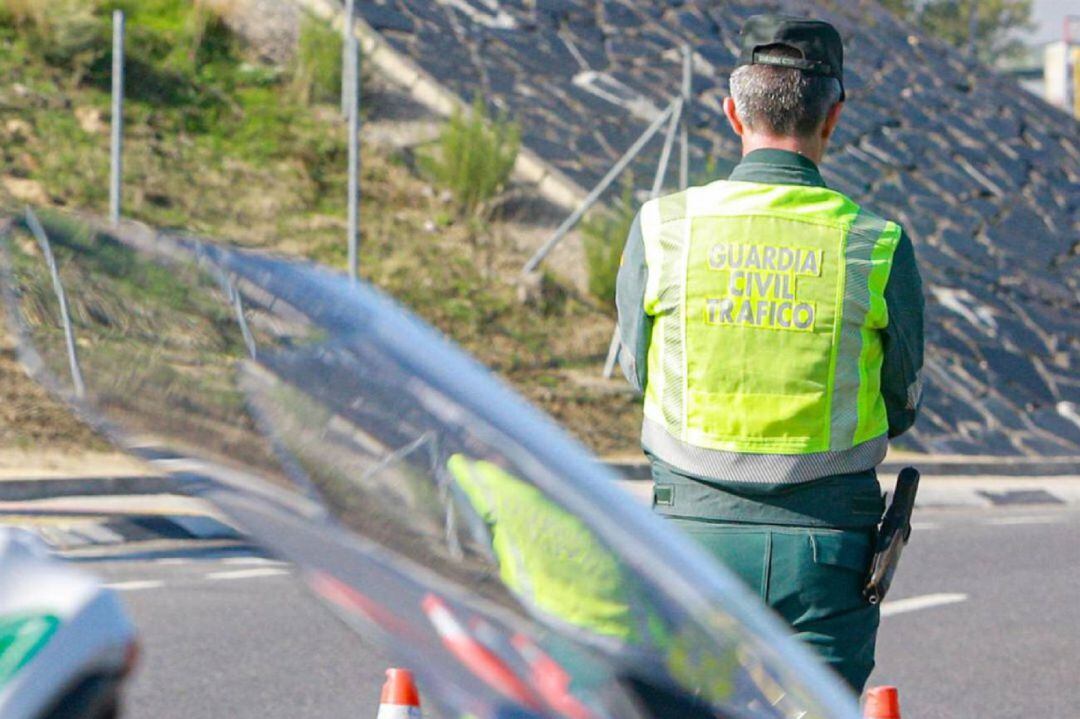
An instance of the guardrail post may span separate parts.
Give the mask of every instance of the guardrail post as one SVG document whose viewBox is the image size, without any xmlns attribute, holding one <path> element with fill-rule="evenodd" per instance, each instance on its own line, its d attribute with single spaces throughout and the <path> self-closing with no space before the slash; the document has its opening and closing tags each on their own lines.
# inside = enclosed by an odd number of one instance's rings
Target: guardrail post
<svg viewBox="0 0 1080 719">
<path fill-rule="evenodd" d="M 354 71 L 351 80 L 351 98 L 348 117 L 348 230 L 348 272 L 350 280 L 356 282 L 358 278 L 359 222 L 360 182 L 359 178 L 360 160 L 360 120 L 359 49 L 354 32 L 350 32 L 348 45 Z"/>
<path fill-rule="evenodd" d="M 117 9 L 113 14 L 112 98 L 110 185 L 110 221 L 114 226 L 119 223 L 121 212 L 122 162 L 123 140 L 124 50 L 125 18 L 123 11 Z"/>
<path fill-rule="evenodd" d="M 355 0 L 346 0 L 343 22 L 342 66 L 341 105 L 342 115 L 347 121 L 349 117 L 350 107 L 353 102 L 352 94 L 356 84 L 353 78 L 355 69 L 354 62 L 355 57 L 350 48 L 355 35 Z"/>
</svg>

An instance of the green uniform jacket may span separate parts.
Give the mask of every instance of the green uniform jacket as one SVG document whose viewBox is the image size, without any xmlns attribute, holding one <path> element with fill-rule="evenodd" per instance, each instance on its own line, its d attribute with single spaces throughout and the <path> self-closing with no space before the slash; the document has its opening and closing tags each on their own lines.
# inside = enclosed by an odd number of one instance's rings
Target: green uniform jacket
<svg viewBox="0 0 1080 719">
<path fill-rule="evenodd" d="M 659 484 L 683 485 L 672 493 L 680 498 L 679 507 L 666 508 L 666 494 L 659 492 L 656 499 L 660 513 L 687 516 L 688 508 L 693 507 L 693 515 L 722 520 L 805 526 L 849 527 L 872 526 L 880 519 L 881 507 L 880 489 L 873 470 L 852 475 L 825 477 L 799 485 L 747 485 L 686 476 L 653 457 L 654 476 Z M 885 293 L 890 322 L 883 332 L 884 359 L 881 386 L 888 417 L 890 438 L 898 436 L 911 427 L 916 418 L 921 390 L 920 374 L 923 358 L 923 298 L 921 282 L 910 237 L 903 233 L 897 247 Z M 652 318 L 645 312 L 643 300 L 648 273 L 639 216 L 631 227 L 617 281 L 617 302 L 622 349 L 620 357 L 623 371 L 631 384 L 641 392 L 648 381 L 646 360 L 652 329 Z M 762 149 L 750 152 L 732 172 L 730 180 L 776 184 L 826 186 L 815 164 L 803 156 L 783 150 Z"/>
</svg>

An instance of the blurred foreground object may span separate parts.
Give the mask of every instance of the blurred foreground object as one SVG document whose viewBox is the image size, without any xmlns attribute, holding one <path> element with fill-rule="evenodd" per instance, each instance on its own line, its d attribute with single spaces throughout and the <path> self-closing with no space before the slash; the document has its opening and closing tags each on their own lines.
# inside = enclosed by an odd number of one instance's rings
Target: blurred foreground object
<svg viewBox="0 0 1080 719">
<path fill-rule="evenodd" d="M 106 588 L 97 580 L 53 557 L 36 535 L 16 528 L 0 528 L 0 715 L 7 719 L 109 719 L 119 716 L 123 684 L 136 660 L 135 631 L 114 591 Z"/>
<path fill-rule="evenodd" d="M 897 688 L 892 686 L 871 687 L 867 692 L 864 707 L 864 719 L 901 719 L 900 708 Z"/>
<path fill-rule="evenodd" d="M 377 719 L 422 719 L 419 694 L 411 672 L 405 669 L 397 668 L 391 668 L 386 671 L 387 678 L 382 689 Z"/>
<path fill-rule="evenodd" d="M 310 264 L 234 250 L 124 222 L 116 232 L 56 217 L 46 224 L 69 303 L 86 387 L 82 400 L 73 391 L 50 272 L 27 235 L 13 234 L 0 255 L 0 268 L 22 359 L 36 376 L 101 431 L 215 504 L 258 541 L 301 568 L 308 585 L 351 627 L 384 643 L 423 683 L 426 705 L 449 716 L 514 717 L 858 717 L 854 697 L 724 570 L 617 487 L 614 475 L 476 362 L 371 287 Z"/>
</svg>

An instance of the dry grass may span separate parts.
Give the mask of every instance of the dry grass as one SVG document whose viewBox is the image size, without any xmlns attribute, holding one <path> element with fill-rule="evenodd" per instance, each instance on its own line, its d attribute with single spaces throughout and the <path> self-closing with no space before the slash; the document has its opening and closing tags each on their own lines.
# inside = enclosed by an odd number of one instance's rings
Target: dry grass
<svg viewBox="0 0 1080 719">
<path fill-rule="evenodd" d="M 47 3 L 42 0 L 1 0 L 0 5 L 0 14 L 8 23 L 22 29 L 37 29 L 46 26 L 49 16 Z"/>
<path fill-rule="evenodd" d="M 0 447 L 26 450 L 48 448 L 58 450 L 84 449 L 88 451 L 102 451 L 108 449 L 108 443 L 71 415 L 64 406 L 50 398 L 43 388 L 31 381 L 17 360 L 13 340 L 5 330 L 0 332 Z"/>
<path fill-rule="evenodd" d="M 301 103 L 308 105 L 333 102 L 339 99 L 342 85 L 342 39 L 341 34 L 323 22 L 310 16 L 305 16 L 301 25 L 294 62 L 292 86 Z"/>
<path fill-rule="evenodd" d="M 289 76 L 279 77 L 219 54 L 205 75 L 185 61 L 186 46 L 145 69 L 147 83 L 168 82 L 170 67 L 193 73 L 179 92 L 164 95 L 159 86 L 144 88 L 145 98 L 133 94 L 127 110 L 124 214 L 159 227 L 179 227 L 228 242 L 296 254 L 342 269 L 345 263 L 345 130 L 337 115 L 298 102 Z M 619 383 L 595 385 L 580 378 L 598 376 L 612 327 L 612 317 L 598 302 L 553 282 L 537 306 L 521 306 L 514 282 L 529 251 L 519 243 L 519 227 L 497 222 L 479 229 L 460 218 L 452 200 L 443 200 L 444 188 L 419 177 L 392 151 L 366 146 L 363 152 L 360 274 L 407 305 L 505 377 L 594 448 L 602 451 L 633 450 L 640 416 L 634 399 L 615 390 Z M 107 109 L 107 89 L 88 82 L 72 88 L 67 71 L 36 60 L 19 33 L 10 44 L 0 43 L 0 73 L 26 89 L 20 95 L 0 87 L 11 120 L 0 124 L 0 175 L 38 183 L 53 206 L 102 213 L 106 211 L 107 130 L 80 126 L 77 108 Z M 0 208 L 20 206 L 0 182 Z M 19 1 L 30 14 L 39 0 L 0 0 L 6 6 Z M 219 3 L 206 1 L 209 12 L 222 12 Z"/>
<path fill-rule="evenodd" d="M 5 22 L 42 39 L 61 40 L 70 40 L 72 35 L 85 28 L 87 24 L 93 22 L 94 13 L 97 7 L 97 2 L 85 0 L 0 0 L 0 16 Z"/>
</svg>

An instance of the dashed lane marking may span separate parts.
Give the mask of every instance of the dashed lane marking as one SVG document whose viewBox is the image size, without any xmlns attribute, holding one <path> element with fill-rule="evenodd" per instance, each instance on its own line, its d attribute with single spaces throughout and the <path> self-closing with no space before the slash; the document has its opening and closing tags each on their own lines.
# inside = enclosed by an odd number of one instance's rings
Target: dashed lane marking
<svg viewBox="0 0 1080 719">
<path fill-rule="evenodd" d="M 288 574 L 287 570 L 281 568 L 268 567 L 215 572 L 204 575 L 207 580 L 230 580 L 260 577 L 277 576 Z"/>
<path fill-rule="evenodd" d="M 938 593 L 912 597 L 883 603 L 881 607 L 881 616 L 886 617 L 909 612 L 962 602 L 968 600 L 968 595 L 961 593 Z"/>
<path fill-rule="evenodd" d="M 1059 516 L 1054 516 L 1042 515 L 1040 516 L 998 517 L 985 520 L 986 524 L 999 526 L 1014 525 L 1056 524 L 1061 522 L 1063 518 Z"/>
<path fill-rule="evenodd" d="M 201 579 L 214 581 L 247 579 L 260 577 L 279 576 L 289 574 L 286 569 L 274 567 L 260 567 L 247 569 L 216 572 L 206 574 Z M 129 580 L 109 583 L 104 586 L 117 591 L 137 591 L 162 588 L 168 586 L 191 586 L 191 580 L 167 582 L 163 580 Z"/>
<path fill-rule="evenodd" d="M 158 580 L 132 580 L 105 584 L 106 587 L 117 591 L 137 591 L 151 589 L 156 589 L 165 586 L 165 582 Z"/>
<path fill-rule="evenodd" d="M 943 526 L 939 523 L 933 522 L 912 522 L 911 524 L 912 530 L 919 531 L 934 530 L 939 529 Z"/>
</svg>

